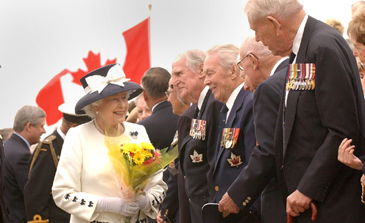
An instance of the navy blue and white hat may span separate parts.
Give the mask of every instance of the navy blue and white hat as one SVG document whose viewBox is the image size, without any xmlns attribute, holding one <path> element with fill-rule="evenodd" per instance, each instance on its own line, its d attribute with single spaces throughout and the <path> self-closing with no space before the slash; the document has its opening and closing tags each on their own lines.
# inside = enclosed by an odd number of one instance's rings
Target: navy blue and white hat
<svg viewBox="0 0 365 223">
<path fill-rule="evenodd" d="M 81 114 L 85 111 L 81 110 L 86 106 L 94 102 L 109 96 L 122 92 L 129 91 L 129 100 L 139 95 L 143 90 L 141 86 L 133 82 L 129 82 L 130 79 L 127 79 L 120 64 L 111 64 L 97 69 L 87 74 L 83 77 L 80 80 L 86 94 L 77 102 L 75 109 L 76 114 Z"/>
</svg>

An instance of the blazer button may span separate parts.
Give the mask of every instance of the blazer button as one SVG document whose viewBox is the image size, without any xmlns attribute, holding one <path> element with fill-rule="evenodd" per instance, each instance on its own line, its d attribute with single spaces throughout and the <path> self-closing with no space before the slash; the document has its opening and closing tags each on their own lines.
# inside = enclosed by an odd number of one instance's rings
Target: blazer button
<svg viewBox="0 0 365 223">
<path fill-rule="evenodd" d="M 191 199 L 189 197 L 189 201 L 191 204 Z"/>
<path fill-rule="evenodd" d="M 215 186 L 215 191 L 219 192 L 217 191 L 219 191 L 219 187 L 217 186 Z"/>
<path fill-rule="evenodd" d="M 184 180 L 186 180 L 186 176 L 184 176 Z"/>
<path fill-rule="evenodd" d="M 246 202 L 243 202 L 243 206 L 246 206 Z"/>
</svg>

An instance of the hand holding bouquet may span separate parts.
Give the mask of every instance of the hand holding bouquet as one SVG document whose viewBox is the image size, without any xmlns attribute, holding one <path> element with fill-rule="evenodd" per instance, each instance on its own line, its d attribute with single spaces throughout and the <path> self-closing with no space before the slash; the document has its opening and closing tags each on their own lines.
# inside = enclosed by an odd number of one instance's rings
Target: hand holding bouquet
<svg viewBox="0 0 365 223">
<path fill-rule="evenodd" d="M 120 196 L 126 200 L 134 200 L 137 193 L 144 193 L 144 189 L 148 183 L 152 175 L 166 166 L 176 158 L 178 154 L 177 145 L 171 150 L 167 152 L 167 148 L 160 150 L 155 148 L 151 143 L 133 140 L 122 134 L 120 137 L 105 137 L 105 144 L 108 149 L 108 155 L 112 165 L 113 175 L 120 190 Z"/>
</svg>

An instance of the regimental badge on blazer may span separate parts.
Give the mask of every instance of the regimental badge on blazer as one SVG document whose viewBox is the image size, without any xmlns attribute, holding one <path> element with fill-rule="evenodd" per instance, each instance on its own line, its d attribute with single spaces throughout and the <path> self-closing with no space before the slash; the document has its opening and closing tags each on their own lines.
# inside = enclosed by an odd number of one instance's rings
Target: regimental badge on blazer
<svg viewBox="0 0 365 223">
<path fill-rule="evenodd" d="M 191 158 L 193 163 L 198 163 L 203 162 L 203 154 L 199 154 L 195 149 L 192 156 L 191 154 L 190 156 Z"/>
<path fill-rule="evenodd" d="M 305 63 L 303 64 L 289 64 L 289 68 L 288 71 L 286 88 L 288 91 L 293 90 L 314 90 L 315 88 L 315 74 L 316 70 L 315 65 L 314 63 Z"/>
<path fill-rule="evenodd" d="M 190 131 L 189 135 L 194 139 L 205 140 L 206 134 L 206 122 L 205 120 L 193 119 L 192 118 L 191 124 Z"/>
<path fill-rule="evenodd" d="M 229 160 L 228 158 L 227 160 L 231 167 L 238 167 L 243 163 L 241 159 L 241 155 L 236 156 L 235 154 L 231 152 L 231 156 Z"/>
<path fill-rule="evenodd" d="M 240 128 L 225 128 L 222 130 L 222 134 L 221 147 L 223 147 L 227 149 L 234 148 L 237 142 L 240 130 Z"/>
</svg>

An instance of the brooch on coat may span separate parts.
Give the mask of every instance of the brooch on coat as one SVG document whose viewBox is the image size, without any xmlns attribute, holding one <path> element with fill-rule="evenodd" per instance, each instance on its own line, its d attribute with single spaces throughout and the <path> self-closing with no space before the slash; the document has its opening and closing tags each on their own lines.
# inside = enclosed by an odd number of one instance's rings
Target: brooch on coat
<svg viewBox="0 0 365 223">
<path fill-rule="evenodd" d="M 241 155 L 236 156 L 235 154 L 231 152 L 231 157 L 232 158 L 228 159 L 227 160 L 231 167 L 237 167 L 241 165 L 243 163 L 241 159 Z"/>
<path fill-rule="evenodd" d="M 133 139 L 137 139 L 138 133 L 138 131 L 130 131 L 130 134 Z"/>
<path fill-rule="evenodd" d="M 203 162 L 203 154 L 198 154 L 196 150 L 194 150 L 193 155 L 190 155 L 191 158 L 193 163 L 198 163 Z"/>
<path fill-rule="evenodd" d="M 316 69 L 314 63 L 306 63 L 302 64 L 289 64 L 289 68 L 288 71 L 286 88 L 288 91 L 293 90 L 314 90 L 315 88 L 315 73 Z"/>
</svg>

